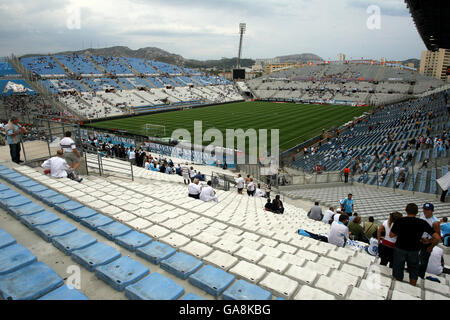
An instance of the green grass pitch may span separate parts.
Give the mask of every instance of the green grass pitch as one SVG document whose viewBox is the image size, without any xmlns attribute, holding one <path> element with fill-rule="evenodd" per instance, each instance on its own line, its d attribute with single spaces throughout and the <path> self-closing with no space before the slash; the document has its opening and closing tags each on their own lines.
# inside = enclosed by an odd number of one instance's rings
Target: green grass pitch
<svg viewBox="0 0 450 320">
<path fill-rule="evenodd" d="M 285 151 L 301 143 L 322 133 L 323 128 L 327 130 L 335 126 L 339 126 L 370 110 L 366 107 L 361 108 L 357 107 L 325 105 L 305 105 L 289 103 L 255 102 L 242 102 L 232 104 L 222 105 L 156 114 L 152 115 L 137 116 L 132 118 L 113 120 L 94 123 L 88 126 L 99 128 L 124 130 L 130 133 L 145 135 L 145 125 L 149 123 L 166 126 L 166 136 L 171 136 L 173 130 L 182 128 L 190 131 L 193 139 L 193 133 L 194 121 L 203 121 L 203 131 L 212 128 L 218 128 L 224 135 L 224 147 L 225 145 L 225 129 L 256 129 L 268 129 L 268 148 L 270 148 L 270 129 L 280 129 L 280 151 Z M 205 142 L 206 146 L 210 142 Z"/>
</svg>

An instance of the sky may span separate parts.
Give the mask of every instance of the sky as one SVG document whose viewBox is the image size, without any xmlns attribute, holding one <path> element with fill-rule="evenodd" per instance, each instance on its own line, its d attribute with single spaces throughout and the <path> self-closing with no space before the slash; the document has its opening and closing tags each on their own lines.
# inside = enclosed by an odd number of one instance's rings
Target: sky
<svg viewBox="0 0 450 320">
<path fill-rule="evenodd" d="M 362 58 L 400 60 L 419 57 L 425 46 L 418 33 L 404 0 L 103 0 L 0 0 L 0 56 L 40 53 L 44 54 L 62 51 L 115 46 L 126 46 L 132 49 L 155 47 L 192 59 L 217 59 L 237 56 L 239 40 L 239 22 L 248 23 L 243 45 L 243 57 L 255 59 L 302 53 L 314 53 L 326 60 L 336 60 L 338 53 L 344 53 L 349 58 L 358 59 Z"/>
</svg>

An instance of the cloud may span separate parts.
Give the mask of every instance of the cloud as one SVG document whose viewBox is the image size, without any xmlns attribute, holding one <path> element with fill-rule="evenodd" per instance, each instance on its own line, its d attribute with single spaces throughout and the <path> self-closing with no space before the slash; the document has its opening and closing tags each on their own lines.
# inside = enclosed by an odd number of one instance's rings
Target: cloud
<svg viewBox="0 0 450 320">
<path fill-rule="evenodd" d="M 25 0 L 13 2 L 0 2 L 0 55 L 76 50 L 92 46 L 121 45 L 136 49 L 143 47 L 156 46 L 187 58 L 202 59 L 214 59 L 237 56 L 239 38 L 238 26 L 242 21 L 247 23 L 243 52 L 244 57 L 267 58 L 288 54 L 312 52 L 326 58 L 335 59 L 339 52 L 345 52 L 348 56 L 361 57 L 403 59 L 419 56 L 424 46 L 403 1 L 394 0 L 213 0 L 41 0 Z M 369 30 L 366 25 L 369 14 L 365 11 L 371 4 L 380 5 L 382 17 L 382 29 L 374 31 Z M 67 27 L 72 14 L 68 9 L 76 7 L 80 9 L 80 29 L 71 29 Z"/>
</svg>

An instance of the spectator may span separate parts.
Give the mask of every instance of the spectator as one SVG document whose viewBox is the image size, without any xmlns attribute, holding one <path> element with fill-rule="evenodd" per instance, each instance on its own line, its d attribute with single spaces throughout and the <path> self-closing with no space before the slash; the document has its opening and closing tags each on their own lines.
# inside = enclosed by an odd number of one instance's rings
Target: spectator
<svg viewBox="0 0 450 320">
<path fill-rule="evenodd" d="M 238 174 L 238 178 L 235 180 L 235 184 L 236 184 L 238 190 L 238 194 L 242 194 L 244 187 L 244 183 L 245 181 L 241 174 Z"/>
<path fill-rule="evenodd" d="M 374 217 L 369 217 L 367 222 L 364 225 L 364 233 L 367 238 L 371 238 L 374 233 L 377 233 L 378 229 L 378 225 L 374 222 Z"/>
<path fill-rule="evenodd" d="M 272 211 L 272 205 L 271 200 L 272 199 L 268 198 L 264 208 L 266 212 L 267 211 Z"/>
<path fill-rule="evenodd" d="M 199 184 L 199 180 L 197 179 L 195 179 L 188 187 L 189 197 L 196 199 L 200 199 L 201 188 Z"/>
<path fill-rule="evenodd" d="M 255 197 L 265 197 L 265 193 L 261 190 L 261 186 L 262 185 L 258 184 L 256 189 L 255 192 Z"/>
<path fill-rule="evenodd" d="M 72 133 L 68 130 L 65 134 L 65 138 L 63 138 L 60 142 L 61 149 L 62 149 L 64 153 L 63 157 L 74 171 L 77 171 L 81 163 L 81 155 L 78 151 L 76 147 L 76 145 L 74 141 L 71 137 L 72 137 Z"/>
<path fill-rule="evenodd" d="M 419 254 L 420 264 L 419 277 L 424 279 L 430 255 L 433 249 L 432 239 L 430 234 L 424 233 L 422 236 L 422 244 L 421 249 Z M 425 203 L 423 207 L 423 213 L 420 214 L 420 219 L 425 221 L 433 228 L 435 232 L 439 235 L 441 234 L 440 225 L 440 221 L 433 215 L 434 209 L 434 205 L 430 203 Z"/>
<path fill-rule="evenodd" d="M 194 177 L 194 179 L 198 179 L 200 181 L 206 181 L 206 179 L 205 175 L 202 175 L 201 172 L 198 172 Z"/>
<path fill-rule="evenodd" d="M 443 274 L 450 274 L 450 269 L 446 268 L 445 267 L 444 257 L 444 253 L 443 249 L 437 246 L 435 246 L 431 252 L 426 272 L 432 274 L 439 276 Z"/>
<path fill-rule="evenodd" d="M 196 172 L 192 166 L 191 166 L 189 170 L 189 173 L 190 181 L 193 182 L 195 178 Z"/>
<path fill-rule="evenodd" d="M 344 170 L 345 183 L 348 183 L 348 179 L 350 172 L 350 170 L 347 166 Z"/>
<path fill-rule="evenodd" d="M 323 219 L 324 215 L 322 214 L 322 210 L 320 206 L 319 207 L 319 202 L 315 202 L 315 204 L 310 210 L 307 215 L 308 217 L 309 218 L 313 220 L 320 221 Z"/>
<path fill-rule="evenodd" d="M 352 234 L 354 240 L 369 243 L 369 239 L 365 236 L 364 231 L 361 225 L 361 218 L 357 215 L 348 225 L 349 232 Z"/>
<path fill-rule="evenodd" d="M 349 216 L 349 225 L 354 219 L 354 218 L 358 216 L 358 213 L 355 212 L 352 216 Z"/>
<path fill-rule="evenodd" d="M 334 214 L 334 209 L 335 211 L 334 207 L 330 207 L 325 213 L 323 218 L 322 221 L 323 222 L 327 224 L 329 224 L 332 219 L 332 218 Z"/>
<path fill-rule="evenodd" d="M 272 212 L 276 213 L 277 214 L 282 214 L 284 213 L 284 209 L 282 201 L 280 199 L 280 195 L 277 195 L 273 201 L 272 204 Z"/>
<path fill-rule="evenodd" d="M 216 196 L 216 192 L 213 190 L 211 181 L 208 181 L 206 186 L 201 189 L 201 191 L 199 199 L 205 202 L 214 201 L 214 202 L 218 202 L 218 197 Z"/>
<path fill-rule="evenodd" d="M 81 183 L 83 179 L 82 178 L 78 178 L 74 170 L 70 168 L 66 161 L 63 157 L 63 150 L 58 150 L 56 156 L 51 158 L 47 160 L 42 164 L 42 168 L 49 170 L 50 175 L 54 178 L 69 178 L 78 182 Z"/>
<path fill-rule="evenodd" d="M 351 217 L 352 215 L 354 205 L 354 201 L 352 198 L 352 194 L 348 194 L 348 198 L 344 199 L 341 203 L 341 208 L 342 212 L 346 214 L 347 216 Z"/>
<path fill-rule="evenodd" d="M 5 127 L 5 131 L 7 139 L 7 142 L 9 146 L 11 159 L 14 163 L 19 164 L 24 162 L 20 158 L 21 145 L 20 145 L 23 133 L 28 133 L 28 130 L 21 126 L 17 117 L 12 117 Z"/>
<path fill-rule="evenodd" d="M 449 242 L 450 238 L 450 223 L 448 223 L 448 219 L 449 218 L 446 217 L 442 218 L 440 227 L 442 240 L 445 246 L 450 246 Z"/>
<path fill-rule="evenodd" d="M 397 220 L 392 227 L 389 236 L 391 238 L 397 237 L 393 258 L 393 277 L 399 281 L 403 281 L 404 275 L 405 261 L 408 265 L 409 277 L 410 284 L 414 286 L 416 285 L 419 274 L 419 253 L 421 246 L 421 237 L 425 231 L 433 237 L 432 244 L 428 249 L 431 254 L 430 248 L 434 247 L 440 240 L 440 235 L 436 233 L 434 229 L 425 221 L 416 217 L 418 213 L 418 208 L 416 204 L 411 203 L 406 206 L 407 217 L 403 217 Z"/>
<path fill-rule="evenodd" d="M 331 226 L 330 233 L 328 238 L 328 242 L 335 245 L 339 247 L 345 247 L 346 242 L 349 238 L 349 230 L 347 226 L 348 220 L 348 216 L 344 214 L 343 214 L 339 216 L 339 220 L 338 222 L 334 221 Z"/>
<path fill-rule="evenodd" d="M 393 225 L 396 221 L 402 217 L 402 214 L 398 212 L 394 212 L 390 214 L 390 215 L 388 220 L 384 221 L 378 230 L 377 234 L 378 244 L 378 252 L 381 260 L 380 264 L 386 266 L 389 262 L 389 267 L 392 268 L 393 264 L 393 256 L 395 245 L 397 239 L 394 237 L 390 238 L 390 232 Z"/>
<path fill-rule="evenodd" d="M 190 183 L 189 170 L 188 164 L 187 161 L 183 167 L 181 167 L 181 172 L 184 180 L 184 184 L 187 185 Z"/>
<path fill-rule="evenodd" d="M 253 181 L 253 178 L 249 178 L 249 180 L 247 186 L 247 192 L 248 196 L 254 196 L 255 192 L 255 185 Z"/>
</svg>

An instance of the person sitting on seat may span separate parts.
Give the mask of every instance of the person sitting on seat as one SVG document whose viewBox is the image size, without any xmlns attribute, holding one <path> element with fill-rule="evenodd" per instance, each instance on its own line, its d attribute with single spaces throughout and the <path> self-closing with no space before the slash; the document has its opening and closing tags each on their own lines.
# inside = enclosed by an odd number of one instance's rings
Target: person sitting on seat
<svg viewBox="0 0 450 320">
<path fill-rule="evenodd" d="M 349 230 L 347 226 L 348 220 L 348 216 L 342 213 L 339 217 L 339 222 L 334 221 L 331 226 L 330 233 L 328 238 L 328 242 L 335 245 L 339 247 L 345 247 L 346 242 L 349 238 Z"/>
<path fill-rule="evenodd" d="M 353 240 L 369 243 L 369 241 L 366 236 L 365 237 L 364 231 L 360 224 L 361 224 L 361 218 L 358 216 L 357 216 L 349 223 L 348 227 L 349 231 L 353 236 L 354 237 Z"/>
<path fill-rule="evenodd" d="M 69 178 L 76 181 L 80 183 L 83 179 L 78 177 L 75 170 L 70 167 L 67 162 L 63 157 L 64 153 L 63 150 L 58 150 L 56 156 L 51 158 L 47 160 L 42 164 L 42 168 L 47 169 L 43 172 L 49 172 L 52 177 L 57 178 Z"/>
<path fill-rule="evenodd" d="M 193 182 L 189 184 L 188 189 L 189 193 L 189 197 L 196 199 L 200 199 L 201 188 L 199 184 L 199 180 L 195 178 Z"/>
<path fill-rule="evenodd" d="M 334 207 L 330 207 L 325 213 L 323 218 L 322 221 L 323 222 L 327 224 L 329 224 L 332 219 L 333 215 L 335 214 L 334 209 L 335 211 Z"/>
<path fill-rule="evenodd" d="M 368 222 L 365 223 L 363 229 L 364 229 L 364 233 L 367 238 L 371 238 L 373 234 L 377 232 L 378 230 L 378 225 L 373 221 L 375 221 L 373 216 L 372 218 L 372 216 L 368 218 Z"/>
<path fill-rule="evenodd" d="M 315 202 L 315 204 L 310 210 L 307 215 L 308 217 L 309 218 L 313 220 L 320 221 L 323 219 L 323 216 L 321 207 L 319 206 L 319 202 Z"/>
<path fill-rule="evenodd" d="M 280 195 L 277 195 L 273 201 L 272 204 L 272 212 L 276 213 L 277 214 L 282 214 L 284 213 L 284 209 L 282 201 L 280 199 Z"/>
<path fill-rule="evenodd" d="M 265 211 L 272 211 L 272 203 L 270 198 L 268 198 L 264 208 Z"/>
<path fill-rule="evenodd" d="M 443 249 L 437 246 L 435 246 L 432 251 L 429 258 L 429 262 L 428 263 L 426 272 L 432 274 L 439 276 L 443 274 L 450 274 L 450 269 L 446 268 L 445 267 L 444 257 L 444 253 Z"/>
<path fill-rule="evenodd" d="M 212 183 L 213 182 L 209 181 L 207 182 L 207 186 L 202 187 L 199 199 L 205 202 L 213 201 L 215 202 L 219 202 L 218 198 L 216 195 L 216 193 L 212 187 Z"/>
</svg>

